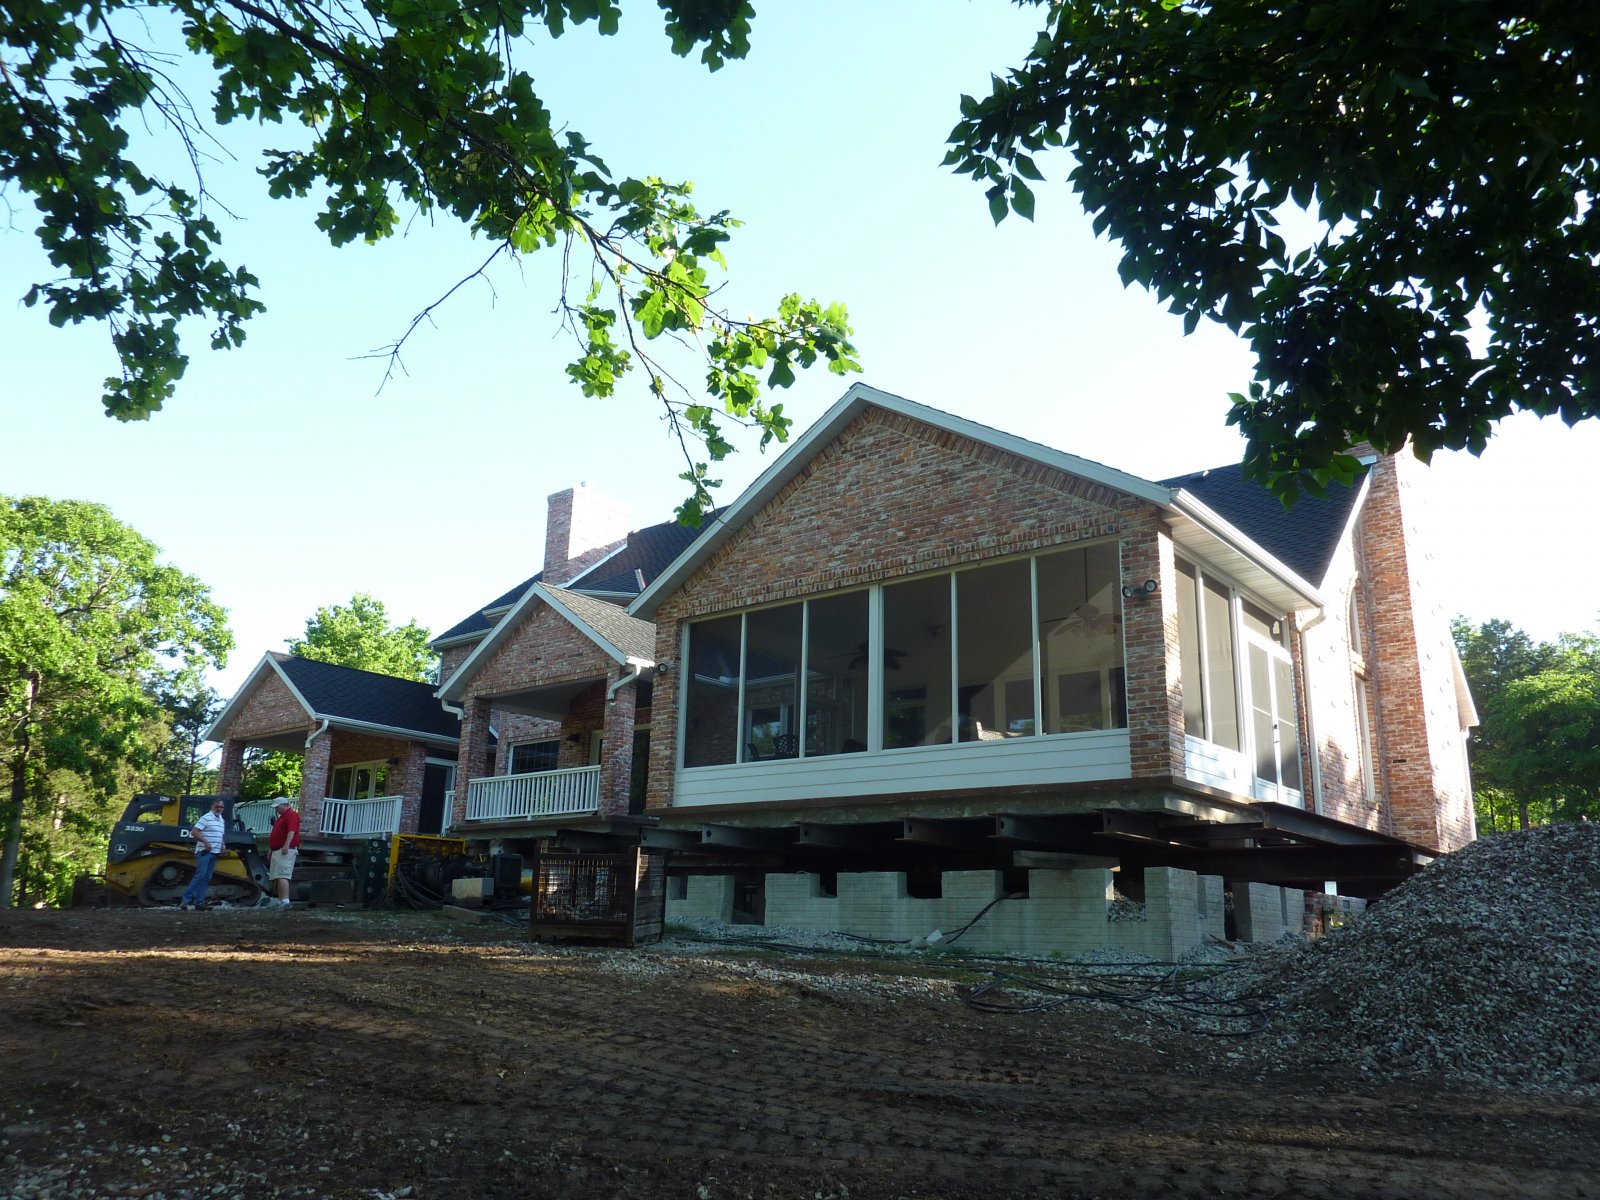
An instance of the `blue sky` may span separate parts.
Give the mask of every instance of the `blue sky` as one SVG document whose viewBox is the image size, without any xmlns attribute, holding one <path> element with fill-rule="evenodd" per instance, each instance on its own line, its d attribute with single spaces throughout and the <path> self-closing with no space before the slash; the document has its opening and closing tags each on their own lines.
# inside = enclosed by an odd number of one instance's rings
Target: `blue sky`
<svg viewBox="0 0 1600 1200">
<path fill-rule="evenodd" d="M 543 253 L 466 287 L 406 349 L 405 372 L 380 390 L 382 364 L 359 356 L 384 345 L 489 252 L 458 227 L 418 219 L 383 246 L 330 249 L 312 226 L 313 202 L 269 202 L 251 172 L 250 149 L 286 143 L 290 130 L 228 129 L 238 161 L 209 164 L 206 182 L 240 219 L 223 223 L 226 253 L 259 274 L 267 313 L 253 322 L 243 349 L 212 354 L 199 327 L 190 334 L 192 364 L 176 398 L 149 422 L 124 426 L 101 415 L 98 390 L 113 361 L 101 329 L 52 330 L 42 313 L 9 303 L 49 271 L 30 236 L 34 215 L 14 198 L 0 241 L 0 491 L 100 500 L 209 585 L 229 611 L 239 647 L 215 684 L 230 693 L 265 649 L 279 648 L 317 607 L 370 591 L 401 621 L 416 618 L 438 632 L 539 566 L 546 495 L 581 481 L 632 504 L 636 526 L 666 519 L 682 493 L 676 451 L 640 384 L 609 401 L 586 401 L 563 376 L 567 348 L 552 317 L 557 262 Z M 1210 325 L 1189 337 L 1149 294 L 1119 286 L 1115 246 L 1097 239 L 1065 183 L 1066 160 L 1047 164 L 1035 222 L 991 223 L 981 189 L 938 166 L 960 93 L 977 91 L 1030 45 L 1037 12 L 997 1 L 778 5 L 757 16 L 752 56 L 715 74 L 670 55 L 653 5 L 631 5 L 617 39 L 582 30 L 528 48 L 523 57 L 556 117 L 586 135 L 617 173 L 695 179 L 702 208 L 729 209 L 746 223 L 730 246 L 730 308 L 765 312 L 787 291 L 848 303 L 868 384 L 1154 479 L 1239 459 L 1243 446 L 1224 424 L 1228 392 L 1243 388 L 1251 366 L 1244 346 Z M 1483 459 L 1442 454 L 1431 471 L 1434 571 L 1450 608 L 1477 620 L 1504 616 L 1542 639 L 1597 624 L 1600 568 L 1573 548 L 1591 546 L 1589 475 L 1600 456 L 1600 425 L 1511 420 Z M 841 395 L 848 381 L 815 373 L 780 398 L 802 429 Z M 770 462 L 748 448 L 724 465 L 725 501 Z"/>
</svg>

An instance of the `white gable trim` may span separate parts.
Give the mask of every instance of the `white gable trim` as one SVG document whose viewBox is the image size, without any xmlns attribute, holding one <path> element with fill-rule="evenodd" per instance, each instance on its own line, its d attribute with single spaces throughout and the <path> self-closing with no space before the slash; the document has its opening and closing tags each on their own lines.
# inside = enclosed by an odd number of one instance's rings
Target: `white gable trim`
<svg viewBox="0 0 1600 1200">
<path fill-rule="evenodd" d="M 535 583 L 476 647 L 435 694 L 442 702 L 453 703 L 462 700 L 466 683 L 521 623 L 533 605 L 540 602 L 546 603 L 594 643 L 614 661 L 622 665 L 655 665 L 630 658 L 573 611 L 557 594 L 558 589 L 553 589 L 542 583 Z"/>
<path fill-rule="evenodd" d="M 270 668 L 286 686 L 296 701 L 313 721 L 320 718 L 286 674 L 272 654 L 267 652 L 218 716 L 205 731 L 202 737 L 205 741 L 221 742 L 226 736 L 226 726 L 234 715 L 235 709 L 256 686 L 263 675 Z"/>
<path fill-rule="evenodd" d="M 1235 576 L 1240 584 L 1285 611 L 1324 606 L 1320 590 L 1288 567 L 1190 493 L 1180 490 L 1168 508 L 1175 539 L 1181 548 L 1189 550 L 1195 539 L 1183 537 L 1185 530 L 1197 530 L 1208 536 L 1213 551 L 1208 554 L 1202 548 L 1201 555 Z"/>
<path fill-rule="evenodd" d="M 873 406 L 997 448 L 1123 492 L 1156 505 L 1170 507 L 1175 491 L 1141 478 L 899 397 L 864 384 L 856 384 L 815 424 L 795 441 L 733 504 L 715 517 L 714 528 L 696 541 L 629 605 L 628 614 L 647 620 L 652 619 L 659 605 L 804 468 L 812 459 L 867 407 Z"/>
<path fill-rule="evenodd" d="M 544 584 L 535 584 L 536 588 L 540 589 L 548 603 L 619 665 L 632 665 L 638 667 L 654 666 L 654 660 L 643 660 L 627 655 L 568 605 L 554 590 L 545 588 Z"/>
</svg>

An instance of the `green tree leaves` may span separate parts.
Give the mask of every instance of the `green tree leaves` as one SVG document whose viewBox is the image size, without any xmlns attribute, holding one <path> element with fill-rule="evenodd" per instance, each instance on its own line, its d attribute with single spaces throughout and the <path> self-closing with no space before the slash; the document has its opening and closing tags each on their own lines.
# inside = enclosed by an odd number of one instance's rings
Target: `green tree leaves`
<svg viewBox="0 0 1600 1200">
<path fill-rule="evenodd" d="M 1452 630 L 1482 721 L 1471 743 L 1471 768 L 1480 806 L 1480 825 L 1485 831 L 1585 816 L 1600 820 L 1600 638 L 1587 634 L 1564 634 L 1554 643 L 1536 643 L 1505 620 L 1489 621 L 1475 629 L 1458 617 Z"/>
<path fill-rule="evenodd" d="M 602 34 L 616 32 L 621 12 L 616 0 L 524 0 L 508 5 L 436 0 L 341 0 L 288 4 L 272 0 L 158 0 L 152 7 L 125 0 L 9 0 L 0 35 L 0 188 L 15 185 L 40 211 L 39 237 L 60 276 L 31 288 L 24 300 L 47 308 L 53 323 L 105 322 L 122 368 L 102 396 L 108 413 L 123 420 L 147 419 L 172 396 L 189 360 L 180 340 L 185 317 L 211 320 L 214 350 L 241 344 L 248 319 L 262 309 L 251 272 L 224 262 L 204 189 L 187 190 L 129 157 L 126 128 L 135 121 L 172 131 L 202 179 L 196 147 L 209 133 L 165 70 L 175 46 L 159 44 L 162 14 L 180 21 L 184 48 L 213 69 L 212 116 L 223 126 L 240 119 L 282 127 L 283 143 L 266 153 L 260 172 L 272 197 L 320 197 L 317 226 L 334 245 L 379 241 L 394 234 L 404 213 L 449 214 L 496 248 L 478 273 L 497 257 L 559 248 L 567 267 L 559 307 L 577 348 L 567 374 L 588 396 L 609 396 L 629 373 L 641 369 L 697 476 L 694 443 L 720 428 L 717 419 L 686 420 L 685 409 L 715 405 L 770 439 L 787 431 L 760 394 L 793 383 L 794 370 L 824 358 L 833 370 L 857 370 L 842 306 L 781 306 L 776 316 L 739 319 L 717 306 L 710 268 L 726 269 L 723 246 L 736 223 L 726 212 L 700 213 L 689 199 L 691 185 L 650 176 L 617 180 L 583 137 L 545 107 L 516 55 L 539 35 L 557 38 L 570 26 L 592 21 Z M 673 52 L 695 51 L 712 71 L 747 52 L 753 7 L 742 0 L 660 0 Z M 679 385 L 649 344 L 676 340 L 712 359 L 709 394 Z M 728 365 L 758 348 L 778 361 L 763 377 Z M 392 371 L 408 338 L 450 293 L 427 306 L 387 351 Z M 704 448 L 713 461 L 732 448 L 722 437 Z M 689 509 L 704 505 L 704 485 L 697 484 Z"/>
<path fill-rule="evenodd" d="M 1600 223 L 1589 202 L 1600 183 L 1600 99 L 1591 65 L 1600 59 L 1600 27 L 1578 6 L 1538 0 L 1508 15 L 1496 6 L 1427 0 L 1386 7 L 1350 0 L 1267 6 L 1147 0 L 1071 0 L 1047 7 L 1046 27 L 1023 63 L 981 98 L 964 97 L 946 163 L 984 185 L 992 215 L 1031 215 L 1035 155 L 1065 145 L 1076 160 L 1066 175 L 1096 227 L 1122 244 L 1122 280 L 1152 289 L 1192 330 L 1203 316 L 1247 337 L 1257 357 L 1256 376 L 1229 414 L 1249 438 L 1248 464 L 1284 497 L 1351 470 L 1345 450 L 1357 440 L 1394 452 L 1409 441 L 1424 460 L 1439 448 L 1483 449 L 1496 420 L 1521 408 L 1573 422 L 1600 413 L 1596 371 L 1600 356 Z M 1277 229 L 1278 213 L 1308 209 L 1316 226 L 1306 245 L 1293 245 Z"/>
<path fill-rule="evenodd" d="M 306 622 L 304 637 L 288 641 L 289 652 L 297 656 L 416 681 L 434 680 L 438 660 L 428 646 L 430 632 L 413 620 L 402 626 L 391 624 L 382 602 L 367 594 L 356 593 L 348 605 L 321 606 Z"/>
<path fill-rule="evenodd" d="M 204 668 L 222 665 L 232 644 L 223 613 L 201 582 L 158 560 L 158 549 L 97 504 L 0 496 L 0 777 L 8 786 L 0 811 L 5 848 L 0 853 L 0 906 L 9 904 L 22 833 L 29 822 L 61 823 L 71 795 L 102 805 L 122 786 L 128 767 L 147 765 L 162 733 L 161 695 L 194 693 Z M 65 775 L 78 779 L 71 787 L 61 782 Z"/>
</svg>

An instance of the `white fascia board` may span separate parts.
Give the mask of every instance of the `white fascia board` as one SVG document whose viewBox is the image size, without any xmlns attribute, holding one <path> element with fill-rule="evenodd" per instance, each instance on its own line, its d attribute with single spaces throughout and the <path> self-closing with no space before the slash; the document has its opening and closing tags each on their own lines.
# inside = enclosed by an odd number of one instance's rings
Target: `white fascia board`
<svg viewBox="0 0 1600 1200">
<path fill-rule="evenodd" d="M 628 656 L 572 609 L 559 595 L 559 589 L 551 589 L 537 583 L 534 587 L 542 592 L 547 603 L 619 665 L 637 664 L 641 661 Z M 642 665 L 653 666 L 653 660 Z"/>
<path fill-rule="evenodd" d="M 874 406 L 1119 490 L 1134 497 L 1164 507 L 1171 505 L 1176 492 L 1156 483 L 896 396 L 864 384 L 855 385 L 727 508 L 715 517 L 717 527 L 694 542 L 627 608 L 629 614 L 649 621 L 661 603 L 748 520 L 799 473 L 803 467 L 868 406 Z"/>
<path fill-rule="evenodd" d="M 590 598 L 597 599 L 610 603 L 616 604 L 620 607 L 634 600 L 639 593 L 593 590 L 568 585 L 563 590 Z"/>
<path fill-rule="evenodd" d="M 1480 727 L 1480 719 L 1458 648 L 1452 635 L 1448 640 L 1452 658 L 1452 676 L 1460 727 L 1464 730 Z"/>
<path fill-rule="evenodd" d="M 540 599 L 540 584 L 533 584 L 508 611 L 506 616 L 499 621 L 478 644 L 447 681 L 434 693 L 441 701 L 456 702 L 462 698 L 465 683 L 518 623 L 522 613 L 528 605 Z"/>
<path fill-rule="evenodd" d="M 262 658 L 223 709 L 202 734 L 202 740 L 216 742 L 222 741 L 226 735 L 226 726 L 234 714 L 234 710 L 255 687 L 264 673 L 270 669 L 276 672 L 289 688 L 291 693 L 306 711 L 309 717 L 316 718 L 310 706 L 279 667 L 269 651 Z M 213 736 L 219 733 L 223 736 Z"/>
<path fill-rule="evenodd" d="M 1364 473 L 1345 525 L 1336 544 L 1336 548 L 1343 548 L 1353 541 L 1355 528 L 1363 511 L 1370 489 L 1372 472 L 1370 468 Z M 1324 579 L 1321 583 L 1326 584 L 1328 580 Z"/>
<path fill-rule="evenodd" d="M 1231 549 L 1242 556 L 1306 602 L 1304 607 L 1322 608 L 1324 602 L 1319 589 L 1282 563 L 1251 539 L 1190 493 L 1180 488 L 1168 511 L 1191 521 Z"/>
<path fill-rule="evenodd" d="M 428 643 L 429 648 L 436 650 L 451 647 L 480 639 L 486 636 L 491 631 L 486 629 L 457 635 L 448 638 L 442 637 Z"/>
<path fill-rule="evenodd" d="M 318 717 L 327 720 L 330 727 L 347 729 L 355 732 L 372 733 L 402 737 L 408 740 L 450 744 L 459 744 L 459 738 L 436 733 L 390 726 L 349 718 L 333 716 Z"/>
</svg>

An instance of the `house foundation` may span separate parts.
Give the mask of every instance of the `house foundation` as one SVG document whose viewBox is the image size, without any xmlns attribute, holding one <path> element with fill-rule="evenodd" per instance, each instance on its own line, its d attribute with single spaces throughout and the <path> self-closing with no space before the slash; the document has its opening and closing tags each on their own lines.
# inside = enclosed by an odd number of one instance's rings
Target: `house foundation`
<svg viewBox="0 0 1600 1200">
<path fill-rule="evenodd" d="M 961 948 L 991 953 L 1076 954 L 1113 951 L 1175 962 L 1228 935 L 1223 878 L 1175 868 L 1150 866 L 1143 871 L 1145 899 L 1142 907 L 1117 899 L 1111 869 L 1031 869 L 1026 896 L 1006 894 L 1001 871 L 955 871 L 942 873 L 938 898 L 911 896 L 905 872 L 854 872 L 828 876 L 804 872 L 765 875 L 765 925 L 907 942 L 928 938 L 937 930 L 944 941 L 959 933 Z M 1297 889 L 1248 882 L 1234 888 L 1235 936 L 1242 941 L 1266 942 L 1306 932 L 1306 893 Z M 733 876 L 690 876 L 668 894 L 667 920 L 731 920 L 736 890 Z"/>
</svg>

